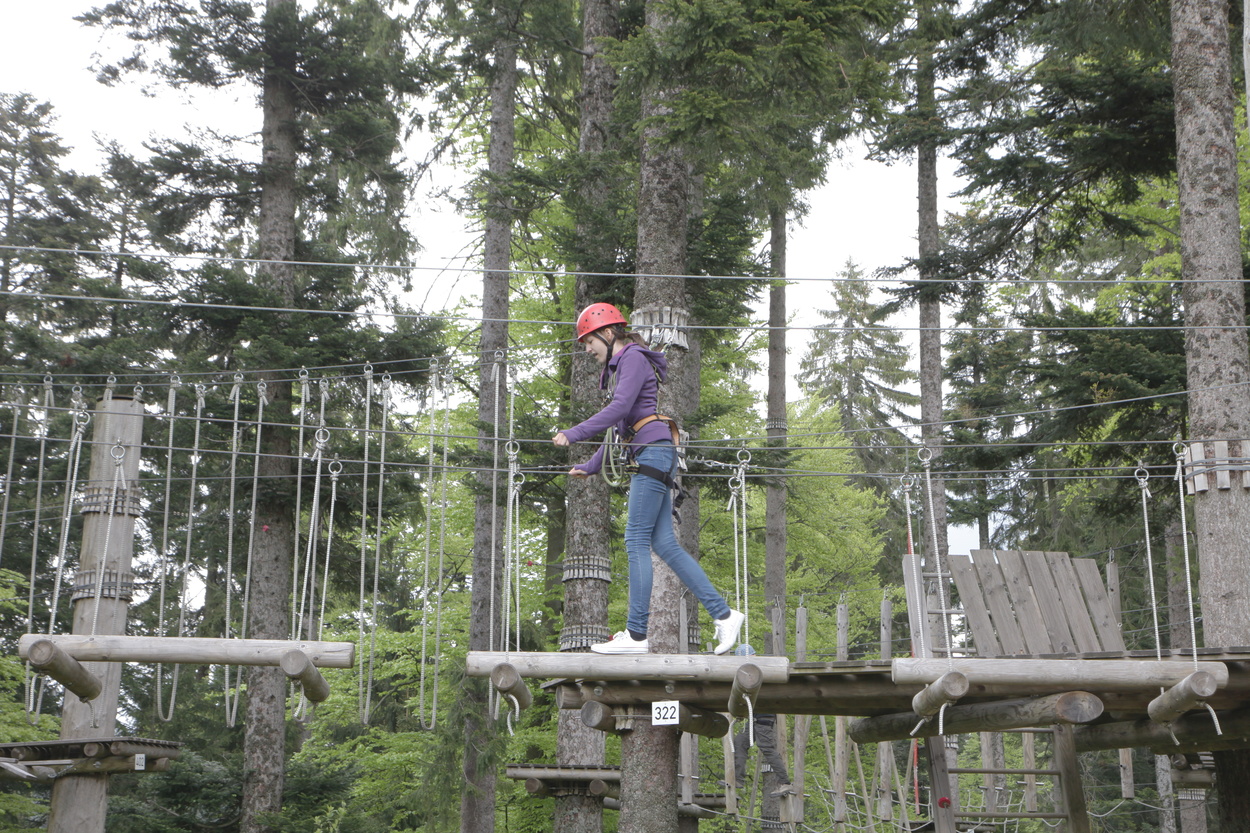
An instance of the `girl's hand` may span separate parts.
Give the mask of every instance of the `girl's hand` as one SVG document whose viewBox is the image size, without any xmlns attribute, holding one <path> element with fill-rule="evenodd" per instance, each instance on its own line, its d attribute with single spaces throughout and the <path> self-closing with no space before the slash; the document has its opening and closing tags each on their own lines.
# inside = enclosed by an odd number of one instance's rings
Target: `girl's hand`
<svg viewBox="0 0 1250 833">
<path fill-rule="evenodd" d="M 558 447 L 566 447 L 571 444 L 563 432 L 558 432 L 553 439 L 553 444 Z"/>
<path fill-rule="evenodd" d="M 568 472 L 569 476 L 580 478 L 585 478 L 591 476 L 586 472 L 577 468 L 573 468 Z"/>
</svg>

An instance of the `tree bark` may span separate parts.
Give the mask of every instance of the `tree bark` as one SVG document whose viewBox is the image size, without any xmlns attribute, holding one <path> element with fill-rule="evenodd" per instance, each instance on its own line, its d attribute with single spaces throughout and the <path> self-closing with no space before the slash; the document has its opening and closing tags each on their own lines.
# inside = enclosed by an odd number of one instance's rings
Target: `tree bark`
<svg viewBox="0 0 1250 833">
<path fill-rule="evenodd" d="M 935 469 L 942 454 L 943 381 L 941 307 L 936 286 L 923 291 L 918 303 L 919 327 L 919 382 L 921 390 L 921 440 L 931 453 L 931 463 Z M 940 253 L 940 236 L 937 197 L 937 138 L 929 134 L 917 146 L 918 210 L 918 268 L 921 281 L 935 280 L 933 261 Z M 946 516 L 947 503 L 943 478 L 935 475 L 932 479 L 931 499 L 932 515 L 926 514 L 925 552 L 936 538 L 937 555 L 944 560 L 948 552 Z M 934 125 L 938 118 L 935 91 L 935 74 L 931 47 L 925 46 L 918 57 L 917 82 L 917 110 L 920 118 Z M 923 3 L 918 26 L 923 33 L 929 12 Z"/>
<path fill-rule="evenodd" d="M 1229 440 L 1229 455 L 1235 459 L 1245 456 L 1242 439 L 1250 435 L 1250 400 L 1243 385 L 1250 379 L 1250 346 L 1247 342 L 1240 246 L 1237 175 L 1227 0 L 1173 0 L 1171 7 L 1173 76 L 1178 149 L 1178 178 L 1190 442 Z M 1198 492 L 1193 501 L 1205 641 L 1208 646 L 1239 646 L 1250 640 L 1250 575 L 1237 543 L 1250 537 L 1250 498 L 1239 488 Z M 1250 814 L 1250 749 L 1216 753 L 1222 829 L 1237 829 Z"/>
<path fill-rule="evenodd" d="M 583 48 L 587 53 L 583 59 L 580 104 L 579 152 L 593 172 L 579 187 L 584 213 L 578 220 L 578 237 L 583 245 L 575 286 L 574 313 L 599 300 L 606 280 L 603 274 L 615 271 L 614 248 L 597 219 L 613 197 L 610 184 L 598 163 L 607 146 L 616 77 L 611 65 L 600 54 L 599 39 L 617 34 L 617 0 L 586 0 L 582 7 Z M 567 478 L 563 627 L 560 640 L 560 650 L 585 652 L 591 644 L 608 640 L 611 632 L 607 622 L 611 558 L 611 494 L 605 477 Z M 603 765 L 607 734 L 587 727 L 574 712 L 560 712 L 556 753 L 558 765 Z M 553 833 L 599 833 L 603 827 L 602 802 L 588 795 L 558 795 L 554 801 Z M 574 413 L 592 412 L 602 403 L 597 365 L 588 354 L 575 349 L 571 363 L 571 401 Z M 584 460 L 586 448 L 570 449 L 570 464 Z"/>
<path fill-rule="evenodd" d="M 295 276 L 297 134 L 296 93 L 291 84 L 296 57 L 281 40 L 282 18 L 299 14 L 295 0 L 267 0 L 266 50 L 270 63 L 263 80 L 262 174 L 258 224 L 258 280 L 288 308 L 295 306 L 297 292 Z M 294 544 L 295 519 L 291 510 L 294 472 L 291 430 L 280 427 L 292 424 L 292 388 L 279 374 L 267 374 L 266 426 L 262 426 L 262 454 L 257 463 L 262 492 L 257 496 L 256 529 L 268 526 L 268 532 L 257 536 L 251 569 L 248 635 L 263 639 L 289 639 L 290 559 Z M 274 830 L 269 820 L 281 810 L 284 785 L 286 676 L 277 666 L 248 669 L 241 832 L 258 833 Z"/>
<path fill-rule="evenodd" d="M 663 128 L 647 120 L 668 113 L 667 101 L 673 90 L 659 86 L 644 90 L 642 111 L 645 126 L 642 137 L 637 235 L 638 269 L 634 300 L 634 311 L 670 306 L 683 311 L 689 307 L 682 275 L 686 267 L 689 172 L 682 148 L 663 142 Z M 671 726 L 652 726 L 645 719 L 622 739 L 621 833 L 646 833 L 677 829 L 677 786 L 678 732 Z M 654 653 L 677 653 L 688 635 L 678 633 L 682 587 L 673 572 L 652 555 L 655 578 L 651 601 L 648 634 Z M 669 361 L 668 382 L 661 388 L 658 409 L 683 421 L 698 408 L 698 357 L 676 347 L 665 350 Z M 698 526 L 697 495 L 691 495 L 684 506 L 676 535 L 688 550 Z M 645 24 L 661 41 L 669 24 L 659 0 L 646 0 Z M 690 554 L 698 558 L 697 546 Z"/>
<path fill-rule="evenodd" d="M 770 249 L 771 269 L 774 279 L 769 292 L 769 321 L 766 424 L 769 447 L 784 448 L 787 441 L 786 379 L 786 288 L 784 280 L 786 275 L 787 213 L 783 206 L 775 205 L 770 210 Z M 786 516 L 786 486 L 782 482 L 768 484 L 765 490 L 765 604 L 768 621 L 773 622 L 774 611 L 779 611 L 783 623 L 786 616 L 787 521 Z M 783 656 L 786 651 L 784 627 L 778 630 L 780 644 L 770 646 L 770 653 Z"/>
<path fill-rule="evenodd" d="M 484 246 L 483 306 L 480 351 L 478 452 L 493 465 L 478 474 L 479 493 L 475 505 L 473 581 L 469 643 L 471 651 L 501 648 L 505 636 L 496 624 L 502 613 L 503 551 L 503 506 L 507 485 L 501 473 L 502 443 L 507 437 L 507 342 L 510 284 L 512 208 L 501 186 L 513 172 L 515 96 L 517 81 L 517 52 L 513 21 L 496 8 L 497 39 L 494 48 L 494 67 L 490 81 L 491 105 Z M 495 751 L 496 732 L 488 714 L 488 688 L 482 680 L 467 681 L 466 698 L 465 746 L 462 767 L 465 785 L 461 797 L 461 833 L 494 833 L 496 768 Z"/>
</svg>

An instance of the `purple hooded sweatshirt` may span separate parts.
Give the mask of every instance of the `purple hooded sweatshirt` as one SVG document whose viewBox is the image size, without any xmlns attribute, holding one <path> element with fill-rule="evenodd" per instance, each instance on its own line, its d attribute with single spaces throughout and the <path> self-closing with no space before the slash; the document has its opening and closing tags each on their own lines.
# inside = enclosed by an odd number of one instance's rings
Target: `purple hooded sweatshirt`
<svg viewBox="0 0 1250 833">
<path fill-rule="evenodd" d="M 638 420 L 656 413 L 658 387 L 657 374 L 661 382 L 667 376 L 667 363 L 664 354 L 631 342 L 610 358 L 601 374 L 600 389 L 606 388 L 609 374 L 615 374 L 616 382 L 612 399 L 606 407 L 583 422 L 562 432 L 570 442 L 579 442 L 604 432 L 607 428 L 615 426 L 618 432 L 627 433 Z M 669 425 L 661 421 L 654 421 L 642 427 L 629 445 L 631 458 L 645 444 L 672 437 Z M 601 469 L 606 446 L 601 444 L 589 461 L 576 467 L 589 474 L 597 474 Z"/>
</svg>

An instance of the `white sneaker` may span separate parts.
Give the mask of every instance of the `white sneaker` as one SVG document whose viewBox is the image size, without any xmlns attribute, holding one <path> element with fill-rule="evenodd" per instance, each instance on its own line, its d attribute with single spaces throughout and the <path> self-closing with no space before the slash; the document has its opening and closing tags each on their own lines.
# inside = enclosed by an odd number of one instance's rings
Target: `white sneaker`
<svg viewBox="0 0 1250 833">
<path fill-rule="evenodd" d="M 729 651 L 737 643 L 739 634 L 745 619 L 745 615 L 739 611 L 731 610 L 727 618 L 714 621 L 716 646 L 713 652 L 717 655 L 721 655 Z"/>
<path fill-rule="evenodd" d="M 591 652 L 603 654 L 644 654 L 649 652 L 649 641 L 645 638 L 641 640 L 635 640 L 627 630 L 615 634 L 608 642 L 590 645 Z"/>
</svg>

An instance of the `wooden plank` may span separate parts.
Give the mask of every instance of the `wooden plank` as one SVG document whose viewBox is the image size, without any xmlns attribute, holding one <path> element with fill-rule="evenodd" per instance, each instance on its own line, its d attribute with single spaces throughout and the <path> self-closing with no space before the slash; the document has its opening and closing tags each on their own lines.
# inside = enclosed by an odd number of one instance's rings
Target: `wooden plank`
<svg viewBox="0 0 1250 833">
<path fill-rule="evenodd" d="M 1021 551 L 996 551 L 995 554 L 1004 577 L 1008 595 L 1027 648 L 1029 652 L 1039 654 L 1053 652 L 1052 642 L 1046 623 L 1042 617 L 1037 599 L 1033 596 L 1033 589 Z"/>
<path fill-rule="evenodd" d="M 1072 558 L 1070 563 L 1077 577 L 1088 610 L 1103 651 L 1124 651 L 1125 647 L 1118 619 L 1108 593 L 1105 588 L 1096 562 L 1088 558 Z"/>
<path fill-rule="evenodd" d="M 304 651 L 316 667 L 353 668 L 354 644 L 349 642 L 330 642 L 182 637 L 153 637 L 98 634 L 94 636 L 63 634 L 26 634 L 19 639 L 18 655 L 25 660 L 30 646 L 41 640 L 51 640 L 70 656 L 79 661 L 243 665 L 250 666 L 278 666 L 286 653 L 292 650 Z"/>
<path fill-rule="evenodd" d="M 1045 552 L 1044 557 L 1048 564 L 1063 606 L 1066 620 L 1077 645 L 1077 649 L 1082 652 L 1097 652 L 1103 649 L 1098 636 L 1090 618 L 1090 614 L 1068 554 L 1064 552 Z"/>
<path fill-rule="evenodd" d="M 1059 594 L 1056 582 L 1044 553 L 1039 551 L 1022 552 L 1024 562 L 1033 590 L 1033 597 L 1037 600 L 1040 612 L 1051 641 L 1050 651 L 1056 653 L 1071 653 L 1080 652 L 1069 625 L 1062 598 Z"/>
<path fill-rule="evenodd" d="M 1227 440 L 1218 440 L 1213 442 L 1215 459 L 1213 461 L 1215 468 L 1216 489 L 1227 490 L 1231 488 L 1229 465 L 1229 449 Z"/>
<path fill-rule="evenodd" d="M 1187 494 L 1192 494 L 1196 492 L 1204 492 L 1208 490 L 1205 460 L 1205 445 L 1201 442 L 1192 442 L 1187 446 L 1186 453 L 1187 461 L 1186 474 L 1190 475 L 1186 480 Z"/>
<path fill-rule="evenodd" d="M 972 550 L 972 562 L 978 576 L 995 630 L 1002 655 L 1008 656 L 1028 653 L 1028 648 L 1011 604 L 1003 572 L 994 552 L 990 550 Z"/>
<path fill-rule="evenodd" d="M 1228 683 L 1229 668 L 1221 662 L 1199 662 L 1195 670 L 1194 663 L 1182 660 L 1073 660 L 957 658 L 952 661 L 940 659 L 895 659 L 892 677 L 895 684 L 930 684 L 952 670 L 964 673 L 972 685 L 987 684 L 1039 687 L 1053 683 L 1067 686 L 1072 690 L 1084 690 L 1096 693 L 1111 692 L 1143 692 L 1157 686 L 1171 687 L 1198 669 L 1212 674 L 1221 688 Z"/>
<path fill-rule="evenodd" d="M 948 558 L 953 579 L 967 620 L 972 632 L 973 642 L 980 656 L 998 656 L 1002 654 L 1001 647 L 994 631 L 994 625 L 991 620 L 988 605 L 985 599 L 970 556 L 952 554 Z"/>
</svg>

